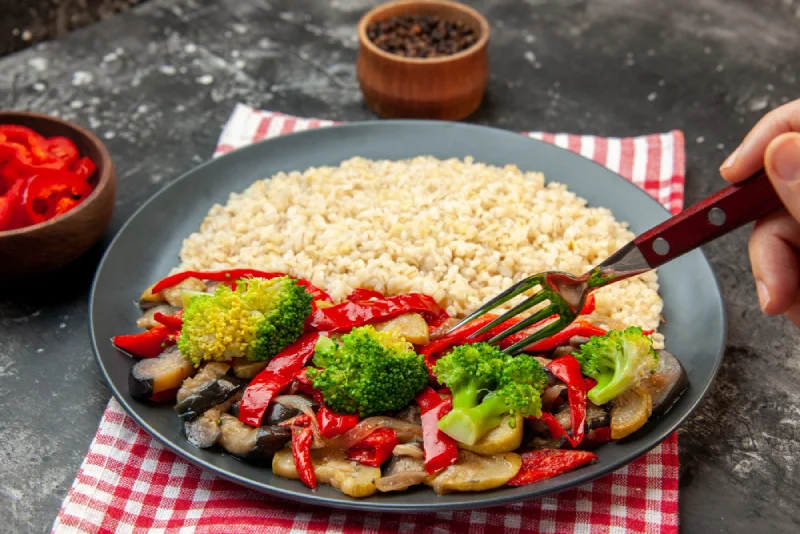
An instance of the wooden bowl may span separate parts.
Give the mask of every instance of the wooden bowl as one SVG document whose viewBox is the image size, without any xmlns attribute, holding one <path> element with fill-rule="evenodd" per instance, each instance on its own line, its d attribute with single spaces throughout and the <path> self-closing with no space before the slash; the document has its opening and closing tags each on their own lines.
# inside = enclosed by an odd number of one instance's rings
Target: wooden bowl
<svg viewBox="0 0 800 534">
<path fill-rule="evenodd" d="M 98 166 L 89 181 L 94 189 L 91 195 L 75 208 L 56 218 L 34 225 L 10 231 L 0 231 L 0 281 L 11 281 L 25 279 L 60 268 L 81 256 L 101 237 L 108 225 L 114 208 L 116 183 L 114 167 L 109 153 L 101 141 L 86 129 L 55 117 L 37 113 L 0 110 L 0 124 L 15 124 L 28 127 L 45 137 L 65 136 L 74 142 L 81 156 L 89 156 Z"/>
<path fill-rule="evenodd" d="M 488 83 L 489 73 L 487 49 L 490 31 L 488 21 L 475 10 L 459 3 L 442 0 L 402 0 L 377 6 L 363 16 L 358 27 L 360 47 L 357 63 L 358 79 L 367 105 L 378 115 L 388 118 L 421 118 L 447 120 L 457 120 L 467 117 L 477 109 L 481 102 Z M 434 15 L 446 20 L 461 21 L 476 32 L 479 40 L 469 48 L 454 55 L 431 58 L 408 58 L 392 54 L 377 47 L 367 36 L 367 28 L 371 23 L 403 15 Z"/>
</svg>

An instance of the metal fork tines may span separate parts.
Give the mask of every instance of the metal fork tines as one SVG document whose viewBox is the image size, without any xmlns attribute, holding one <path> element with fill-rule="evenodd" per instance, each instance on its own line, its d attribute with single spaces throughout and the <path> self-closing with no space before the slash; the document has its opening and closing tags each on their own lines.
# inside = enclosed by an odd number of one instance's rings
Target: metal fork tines
<svg viewBox="0 0 800 534">
<path fill-rule="evenodd" d="M 566 301 L 551 284 L 550 278 L 553 273 L 541 273 L 527 278 L 513 285 L 471 313 L 449 330 L 448 334 L 480 317 L 516 297 L 540 285 L 542 289 L 474 332 L 466 340 L 474 339 L 537 305 L 546 301 L 551 301 L 548 305 L 492 337 L 487 342 L 491 344 L 497 343 L 553 316 L 553 320 L 521 340 L 504 349 L 506 353 L 513 355 L 523 351 L 527 347 L 558 332 L 574 320 L 576 314 Z"/>
</svg>

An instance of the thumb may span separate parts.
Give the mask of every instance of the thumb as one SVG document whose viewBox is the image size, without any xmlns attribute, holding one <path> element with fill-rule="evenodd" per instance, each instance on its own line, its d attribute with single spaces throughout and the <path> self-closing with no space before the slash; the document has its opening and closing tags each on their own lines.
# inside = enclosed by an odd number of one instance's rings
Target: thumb
<svg viewBox="0 0 800 534">
<path fill-rule="evenodd" d="M 771 141 L 766 150 L 764 158 L 764 166 L 773 186 L 785 207 L 796 221 L 800 221 L 800 133 L 796 132 L 781 134 Z"/>
</svg>

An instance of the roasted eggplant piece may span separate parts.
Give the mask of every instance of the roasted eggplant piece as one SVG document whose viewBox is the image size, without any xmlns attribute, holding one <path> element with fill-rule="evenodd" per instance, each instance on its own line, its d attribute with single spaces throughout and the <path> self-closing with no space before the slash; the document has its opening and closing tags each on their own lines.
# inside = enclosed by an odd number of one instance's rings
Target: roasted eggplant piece
<svg viewBox="0 0 800 534">
<path fill-rule="evenodd" d="M 185 380 L 177 394 L 177 402 L 179 403 L 204 387 L 209 383 L 226 374 L 230 367 L 228 364 L 220 362 L 210 362 L 203 365 L 199 370 L 196 375 L 189 379 Z"/>
<path fill-rule="evenodd" d="M 231 454 L 253 463 L 260 464 L 269 464 L 274 454 L 283 448 L 291 439 L 291 432 L 288 428 L 276 426 L 264 426 L 255 428 L 240 422 L 237 418 L 229 414 L 221 414 L 220 419 L 220 432 L 217 443 Z"/>
<path fill-rule="evenodd" d="M 657 417 L 665 414 L 688 388 L 688 375 L 679 360 L 667 350 L 659 350 L 659 363 L 654 372 L 643 381 L 643 385 L 650 394 L 652 401 L 652 417 Z"/>
<path fill-rule="evenodd" d="M 142 359 L 131 368 L 129 375 L 129 391 L 133 398 L 162 402 L 174 399 L 184 380 L 195 374 L 195 368 L 181 354 L 176 347 L 172 347 L 156 358 Z"/>
<path fill-rule="evenodd" d="M 226 376 L 221 377 L 207 383 L 203 386 L 177 404 L 174 409 L 182 421 L 189 421 L 197 417 L 210 408 L 223 402 L 230 398 L 245 386 L 245 382 L 234 377 Z"/>
<path fill-rule="evenodd" d="M 618 440 L 628 436 L 641 428 L 645 424 L 652 413 L 652 399 L 648 391 L 642 385 L 638 385 L 633 389 L 629 390 L 615 398 L 613 402 L 613 406 L 610 413 L 610 423 L 612 439 Z"/>
<path fill-rule="evenodd" d="M 586 424 L 587 430 L 592 430 L 604 427 L 608 427 L 610 424 L 610 416 L 607 410 L 603 407 L 596 405 L 590 401 L 587 401 Z"/>
<path fill-rule="evenodd" d="M 294 408 L 290 408 L 278 403 L 270 403 L 270 404 L 262 419 L 262 426 L 272 426 L 277 425 L 302 413 L 301 411 Z M 240 406 L 238 402 L 231 407 L 230 414 L 238 418 Z"/>
<path fill-rule="evenodd" d="M 184 431 L 188 441 L 199 448 L 207 448 L 213 446 L 216 442 L 220 434 L 220 419 L 221 415 L 229 411 L 234 404 L 239 402 L 243 394 L 243 390 L 241 389 L 231 397 L 222 403 L 218 404 L 207 410 L 200 416 L 190 421 L 184 422 Z"/>
</svg>

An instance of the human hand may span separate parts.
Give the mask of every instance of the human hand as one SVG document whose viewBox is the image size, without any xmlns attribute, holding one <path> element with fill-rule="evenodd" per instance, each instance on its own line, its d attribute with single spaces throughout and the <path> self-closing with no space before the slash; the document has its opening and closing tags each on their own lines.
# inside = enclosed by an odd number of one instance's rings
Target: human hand
<svg viewBox="0 0 800 534">
<path fill-rule="evenodd" d="M 749 242 L 749 254 L 761 307 L 765 313 L 773 315 L 783 314 L 795 324 L 800 326 L 800 224 L 800 98 L 773 110 L 762 118 L 749 133 L 737 149 L 729 156 L 720 169 L 722 177 L 733 183 L 744 180 L 763 167 L 786 208 L 757 221 Z"/>
</svg>

